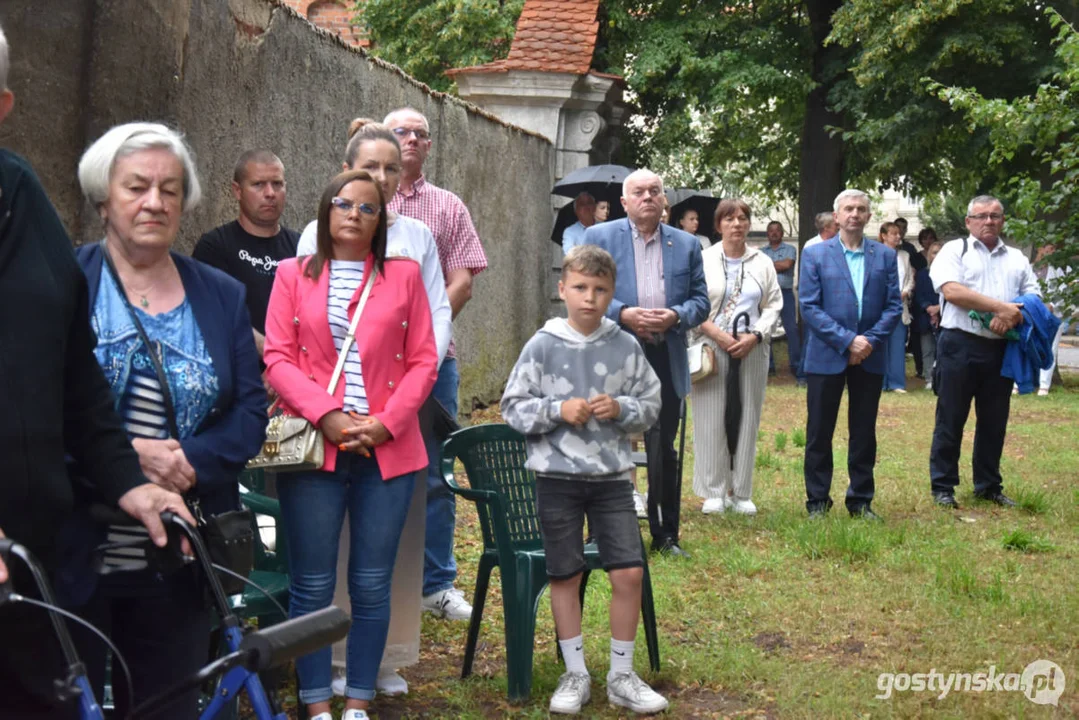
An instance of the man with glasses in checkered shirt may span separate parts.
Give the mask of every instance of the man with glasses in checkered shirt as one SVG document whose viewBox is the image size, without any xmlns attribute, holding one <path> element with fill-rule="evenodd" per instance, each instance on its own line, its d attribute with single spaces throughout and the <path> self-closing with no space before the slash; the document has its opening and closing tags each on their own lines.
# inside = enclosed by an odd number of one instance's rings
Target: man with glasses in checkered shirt
<svg viewBox="0 0 1079 720">
<path fill-rule="evenodd" d="M 402 215 L 419 220 L 428 226 L 434 237 L 445 280 L 453 317 L 457 316 L 471 297 L 473 276 L 487 267 L 487 260 L 467 207 L 458 196 L 427 181 L 423 174 L 423 166 L 432 146 L 428 120 L 413 108 L 402 108 L 390 112 L 383 122 L 396 135 L 401 147 L 402 169 L 400 184 L 388 208 Z M 423 594 L 423 608 L 446 619 L 465 620 L 471 618 L 472 608 L 461 591 L 454 587 L 457 571 L 453 550 L 455 523 L 455 499 L 441 481 L 438 443 L 428 440 L 429 459 Z M 459 378 L 453 341 L 440 369 L 433 394 L 452 416 L 457 415 Z"/>
</svg>

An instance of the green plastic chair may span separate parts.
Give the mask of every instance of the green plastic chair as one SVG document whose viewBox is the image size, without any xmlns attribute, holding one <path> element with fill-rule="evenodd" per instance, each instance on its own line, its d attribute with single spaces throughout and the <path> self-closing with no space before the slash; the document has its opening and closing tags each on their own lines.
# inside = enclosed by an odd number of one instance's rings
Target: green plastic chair
<svg viewBox="0 0 1079 720">
<path fill-rule="evenodd" d="M 452 492 L 476 503 L 483 535 L 484 549 L 479 561 L 473 606 L 462 670 L 462 679 L 471 673 L 491 572 L 498 565 L 502 584 L 508 683 L 508 695 L 511 701 L 523 701 L 530 696 L 536 614 L 541 594 L 548 583 L 546 564 L 535 503 L 535 475 L 524 467 L 526 452 L 525 437 L 505 424 L 485 424 L 465 428 L 450 435 L 442 446 L 441 465 L 444 481 Z M 652 588 L 643 541 L 644 572 L 642 594 L 642 617 L 651 666 L 654 672 L 661 669 Z M 602 569 L 597 545 L 590 543 L 584 547 L 587 566 L 581 585 L 582 603 L 589 571 Z M 458 458 L 462 461 L 470 484 L 469 488 L 460 487 L 454 479 L 454 463 Z"/>
<path fill-rule="evenodd" d="M 256 516 L 252 520 L 256 539 L 254 558 L 254 568 L 248 579 L 267 590 L 276 601 L 287 610 L 289 598 L 288 549 L 279 501 L 259 493 L 265 486 L 262 470 L 248 470 L 240 475 L 240 483 L 252 491 L 240 494 L 241 502 L 255 514 L 273 518 L 276 528 L 275 548 L 271 550 L 262 543 Z M 253 587 L 247 586 L 242 593 L 231 597 L 232 607 L 241 618 L 256 618 L 261 629 L 285 620 L 274 603 Z"/>
</svg>

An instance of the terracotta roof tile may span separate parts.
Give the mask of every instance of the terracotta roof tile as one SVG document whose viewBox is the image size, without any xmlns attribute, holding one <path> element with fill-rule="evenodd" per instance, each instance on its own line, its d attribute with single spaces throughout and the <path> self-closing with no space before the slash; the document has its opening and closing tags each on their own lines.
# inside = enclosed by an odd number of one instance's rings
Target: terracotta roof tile
<svg viewBox="0 0 1079 720">
<path fill-rule="evenodd" d="M 526 0 L 516 28 L 516 32 L 509 55 L 505 60 L 469 68 L 460 68 L 449 71 L 450 75 L 461 71 L 474 72 L 502 72 L 515 69 L 521 69 L 551 72 L 585 74 L 590 71 L 598 30 L 597 14 L 600 0 Z"/>
</svg>

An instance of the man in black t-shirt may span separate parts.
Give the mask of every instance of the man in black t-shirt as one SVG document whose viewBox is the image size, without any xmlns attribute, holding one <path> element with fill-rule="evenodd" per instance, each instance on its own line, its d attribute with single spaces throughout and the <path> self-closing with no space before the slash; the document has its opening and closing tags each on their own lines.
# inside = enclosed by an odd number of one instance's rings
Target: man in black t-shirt
<svg viewBox="0 0 1079 720">
<path fill-rule="evenodd" d="M 278 262 L 296 255 L 299 233 L 281 226 L 280 221 L 286 203 L 286 187 L 283 164 L 277 156 L 268 150 L 251 150 L 244 153 L 237 163 L 231 187 L 239 206 L 238 219 L 205 233 L 194 248 L 193 257 L 225 272 L 245 285 L 248 310 L 251 318 L 256 345 L 261 357 L 263 350 L 266 312 Z"/>
</svg>

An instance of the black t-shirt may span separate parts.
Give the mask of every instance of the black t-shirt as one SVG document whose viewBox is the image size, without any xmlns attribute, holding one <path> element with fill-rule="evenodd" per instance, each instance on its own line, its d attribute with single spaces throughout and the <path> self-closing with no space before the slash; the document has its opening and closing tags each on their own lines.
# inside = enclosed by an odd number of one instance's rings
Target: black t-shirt
<svg viewBox="0 0 1079 720">
<path fill-rule="evenodd" d="M 246 301 L 253 328 L 260 333 L 265 333 L 265 322 L 268 303 L 279 261 L 295 256 L 300 235 L 295 231 L 282 227 L 278 234 L 269 238 L 252 235 L 245 230 L 238 221 L 233 221 L 205 233 L 198 242 L 192 254 L 193 258 L 219 269 L 241 282 L 246 288 Z"/>
</svg>

